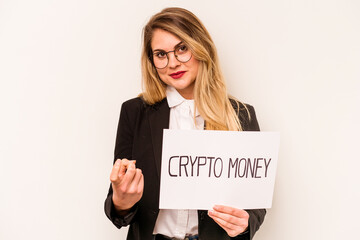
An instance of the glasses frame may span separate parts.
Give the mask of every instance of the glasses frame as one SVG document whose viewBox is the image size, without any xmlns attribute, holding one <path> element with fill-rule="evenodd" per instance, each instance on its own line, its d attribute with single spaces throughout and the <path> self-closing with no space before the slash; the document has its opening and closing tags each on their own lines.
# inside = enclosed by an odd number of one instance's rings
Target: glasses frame
<svg viewBox="0 0 360 240">
<path fill-rule="evenodd" d="M 190 51 L 190 55 L 191 55 L 189 59 L 186 61 L 181 61 L 179 60 L 177 54 L 176 56 L 175 51 L 179 48 L 183 46 L 183 45 L 178 44 L 180 45 L 174 47 L 174 50 L 166 52 L 164 50 L 163 53 L 165 53 L 167 58 L 167 65 L 166 63 L 165 67 L 160 68 L 156 67 L 154 61 L 154 57 L 155 53 L 151 50 L 151 57 L 149 57 L 153 65 L 156 69 L 163 69 L 167 67 L 169 63 L 169 58 L 168 54 L 172 52 L 173 52 L 176 59 L 178 61 L 182 63 L 185 63 L 191 60 L 192 56 L 192 53 L 188 48 L 188 51 Z M 185 46 L 187 47 L 186 44 Z"/>
</svg>

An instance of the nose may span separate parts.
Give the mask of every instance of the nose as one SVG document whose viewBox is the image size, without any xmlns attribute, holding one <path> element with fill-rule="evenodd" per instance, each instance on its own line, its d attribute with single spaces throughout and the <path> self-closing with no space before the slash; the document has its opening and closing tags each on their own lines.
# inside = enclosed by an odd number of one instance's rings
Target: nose
<svg viewBox="0 0 360 240">
<path fill-rule="evenodd" d="M 175 56 L 175 52 L 173 51 L 171 52 L 169 52 L 168 55 L 168 62 L 169 60 L 168 66 L 171 68 L 176 68 L 179 64 L 180 66 L 180 63 Z"/>
</svg>

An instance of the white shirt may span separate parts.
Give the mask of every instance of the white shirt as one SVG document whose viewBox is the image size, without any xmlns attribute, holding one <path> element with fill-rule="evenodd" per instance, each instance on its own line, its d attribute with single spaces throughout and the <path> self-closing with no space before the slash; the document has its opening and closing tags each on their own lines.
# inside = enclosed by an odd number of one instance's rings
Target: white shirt
<svg viewBox="0 0 360 240">
<path fill-rule="evenodd" d="M 197 210 L 182 210 L 164 209 L 160 209 L 153 232 L 153 234 L 161 234 L 172 237 L 183 239 L 187 235 L 194 235 L 198 234 L 198 215 Z M 194 115 L 194 100 L 189 100 L 185 99 L 179 94 L 175 88 L 168 86 L 166 92 L 168 104 L 170 108 L 170 116 L 169 129 L 197 129 L 202 130 L 204 127 L 204 120 L 197 111 Z M 195 115 L 195 121 L 193 120 Z"/>
</svg>

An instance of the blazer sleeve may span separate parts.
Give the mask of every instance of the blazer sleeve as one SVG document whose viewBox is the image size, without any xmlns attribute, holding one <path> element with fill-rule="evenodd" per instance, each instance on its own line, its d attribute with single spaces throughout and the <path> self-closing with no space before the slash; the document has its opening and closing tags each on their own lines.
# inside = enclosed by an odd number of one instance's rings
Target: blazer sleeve
<svg viewBox="0 0 360 240">
<path fill-rule="evenodd" d="M 246 209 L 249 215 L 249 223 L 248 230 L 241 234 L 231 239 L 244 240 L 249 240 L 253 238 L 256 232 L 260 227 L 260 226 L 263 222 L 266 214 L 266 209 Z M 260 131 L 259 125 L 256 116 L 254 107 L 250 105 L 246 104 L 246 109 L 245 107 L 240 107 L 238 113 L 238 115 L 244 131 Z M 241 102 L 240 105 L 241 106 Z"/>
<path fill-rule="evenodd" d="M 114 159 L 113 163 L 115 163 L 116 159 L 124 159 L 122 158 L 132 159 L 132 147 L 135 128 L 135 124 L 136 114 L 141 106 L 142 102 L 139 98 L 136 98 L 123 103 L 121 108 L 119 121 L 118 124 L 116 140 L 114 154 Z M 138 208 L 136 204 L 132 207 L 130 211 L 127 215 L 123 216 L 118 215 L 115 209 L 114 204 L 112 200 L 113 192 L 111 183 L 109 189 L 104 205 L 105 214 L 117 228 L 128 225 L 134 220 Z"/>
</svg>

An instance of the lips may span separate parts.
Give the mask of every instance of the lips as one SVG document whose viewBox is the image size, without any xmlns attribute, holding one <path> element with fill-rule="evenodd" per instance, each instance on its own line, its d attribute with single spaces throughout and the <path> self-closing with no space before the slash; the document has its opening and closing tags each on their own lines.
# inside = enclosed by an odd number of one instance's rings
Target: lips
<svg viewBox="0 0 360 240">
<path fill-rule="evenodd" d="M 187 71 L 178 71 L 178 72 L 170 74 L 170 75 L 173 79 L 177 79 L 182 77 L 186 72 Z"/>
</svg>

